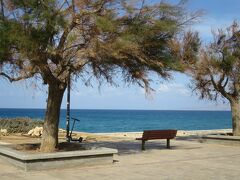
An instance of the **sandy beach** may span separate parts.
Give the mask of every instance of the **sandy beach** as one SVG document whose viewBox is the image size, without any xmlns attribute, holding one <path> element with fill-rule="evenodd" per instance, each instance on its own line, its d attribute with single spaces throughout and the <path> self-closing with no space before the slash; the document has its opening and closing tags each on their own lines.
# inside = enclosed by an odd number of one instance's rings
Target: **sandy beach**
<svg viewBox="0 0 240 180">
<path fill-rule="evenodd" d="M 98 133 L 78 132 L 73 132 L 72 136 L 74 137 L 72 138 L 77 138 L 82 137 L 84 141 L 89 142 L 97 142 L 102 141 L 107 142 L 107 141 L 111 142 L 116 141 L 133 141 L 137 138 L 141 137 L 142 136 L 142 132 L 125 132 L 105 133 Z M 189 138 L 196 137 L 194 138 L 200 137 L 204 135 L 215 134 L 222 134 L 229 133 L 233 130 L 229 129 L 216 129 L 214 130 L 194 130 L 190 131 L 178 130 L 177 134 L 177 138 L 182 138 L 180 137 Z M 10 134 L 6 136 L 1 135 L 0 138 L 0 143 L 17 143 L 17 144 L 29 142 L 40 142 L 41 138 L 26 136 L 28 135 L 24 135 L 17 133 L 19 134 Z M 66 133 L 64 129 L 60 129 L 59 133 L 59 137 L 60 141 L 64 141 Z"/>
<path fill-rule="evenodd" d="M 143 132 L 123 132 L 105 133 L 94 133 L 78 132 L 74 132 L 73 135 L 73 137 L 79 138 L 77 137 L 83 137 L 83 139 L 90 141 L 113 141 L 130 140 L 134 140 L 137 138 L 141 137 Z M 212 130 L 191 130 L 193 131 L 178 130 L 177 134 L 177 138 L 186 137 L 184 138 L 191 137 L 200 137 L 204 135 L 215 134 L 224 134 L 229 133 L 233 130 L 229 129 L 216 129 Z"/>
<path fill-rule="evenodd" d="M 193 131 L 178 130 L 177 135 L 178 137 L 187 136 L 191 136 L 195 135 L 198 136 L 210 134 L 228 133 L 231 132 L 231 129 L 218 129 L 214 130 L 191 130 Z M 110 137 L 117 138 L 125 138 L 134 139 L 138 137 L 141 137 L 142 133 L 143 132 L 117 132 L 113 133 L 92 133 L 93 135 L 97 135 Z"/>
</svg>

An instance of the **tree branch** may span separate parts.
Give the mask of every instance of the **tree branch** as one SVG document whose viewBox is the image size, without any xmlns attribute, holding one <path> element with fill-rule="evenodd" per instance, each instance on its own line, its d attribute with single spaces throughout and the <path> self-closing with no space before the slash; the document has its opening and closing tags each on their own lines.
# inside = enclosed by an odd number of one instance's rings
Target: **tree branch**
<svg viewBox="0 0 240 180">
<path fill-rule="evenodd" d="M 60 41 L 58 45 L 57 50 L 62 50 L 64 46 L 65 42 L 67 38 L 67 37 L 71 31 L 75 26 L 75 23 L 73 19 L 72 22 L 64 31 L 60 39 Z"/>
<path fill-rule="evenodd" d="M 23 76 L 16 77 L 12 77 L 5 73 L 1 72 L 0 71 L 0 76 L 2 76 L 6 78 L 11 82 L 13 82 L 25 79 L 30 78 L 34 76 L 34 73 L 27 74 Z"/>
<path fill-rule="evenodd" d="M 74 18 L 75 16 L 75 2 L 76 1 L 72 0 L 72 12 Z"/>
<path fill-rule="evenodd" d="M 140 17 L 142 13 L 143 7 L 144 9 L 145 0 L 142 0 L 141 7 L 140 9 L 137 17 L 140 18 Z"/>
<path fill-rule="evenodd" d="M 2 18 L 3 20 L 5 17 L 4 8 L 4 4 L 3 0 L 0 1 L 1 6 Z"/>
<path fill-rule="evenodd" d="M 64 0 L 62 4 L 58 10 L 59 11 L 61 11 L 65 4 L 67 3 L 68 5 L 68 1 L 66 0 Z"/>
<path fill-rule="evenodd" d="M 226 80 L 223 86 L 224 89 L 228 83 L 229 78 L 226 78 Z"/>
<path fill-rule="evenodd" d="M 76 44 L 69 47 L 67 47 L 62 51 L 66 51 L 69 50 L 73 48 L 78 48 L 78 50 L 85 47 L 87 45 L 85 44 L 81 44 L 83 43 L 79 44 L 81 43 L 77 44 Z"/>
<path fill-rule="evenodd" d="M 225 73 L 222 73 L 222 74 L 218 83 L 220 86 L 225 78 Z"/>
<path fill-rule="evenodd" d="M 211 81 L 215 89 L 222 94 L 225 98 L 230 99 L 231 98 L 229 93 L 226 92 L 223 86 L 222 86 L 220 81 L 218 82 L 216 82 L 212 74 L 210 74 Z"/>
<path fill-rule="evenodd" d="M 104 5 L 105 4 L 106 4 L 108 0 L 101 0 L 98 4 L 99 6 L 94 9 L 96 10 L 88 11 L 84 11 L 82 8 L 81 13 L 83 15 L 94 14 L 100 12 L 102 9 Z"/>
<path fill-rule="evenodd" d="M 194 22 L 192 21 L 200 17 L 201 16 L 201 12 L 199 12 L 201 11 L 197 12 L 191 17 L 186 20 L 181 22 L 182 23 L 177 24 L 177 27 L 179 27 L 187 24 L 191 22 Z"/>
</svg>

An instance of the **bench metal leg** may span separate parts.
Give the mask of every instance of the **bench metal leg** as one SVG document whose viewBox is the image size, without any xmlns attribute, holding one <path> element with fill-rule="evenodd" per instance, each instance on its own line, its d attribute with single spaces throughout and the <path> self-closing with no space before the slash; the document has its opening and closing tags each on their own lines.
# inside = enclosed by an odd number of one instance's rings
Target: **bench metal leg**
<svg viewBox="0 0 240 180">
<path fill-rule="evenodd" d="M 167 148 L 170 149 L 170 139 L 167 139 Z"/>
<path fill-rule="evenodd" d="M 142 150 L 145 150 L 145 142 L 146 141 L 142 140 Z"/>
</svg>

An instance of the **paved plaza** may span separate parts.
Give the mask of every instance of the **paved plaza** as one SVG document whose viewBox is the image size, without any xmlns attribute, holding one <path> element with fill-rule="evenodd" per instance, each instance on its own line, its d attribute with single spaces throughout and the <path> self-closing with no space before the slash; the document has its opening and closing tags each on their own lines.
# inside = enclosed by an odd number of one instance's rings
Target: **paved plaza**
<svg viewBox="0 0 240 180">
<path fill-rule="evenodd" d="M 94 143 L 95 145 L 113 148 L 117 148 L 120 154 L 114 157 L 115 162 L 111 165 L 68 168 L 42 171 L 26 172 L 15 167 L 0 159 L 0 180 L 20 180 L 24 179 L 29 180 L 76 180 L 99 180 L 142 180 L 149 180 L 154 179 L 158 180 L 165 179 L 226 179 L 240 179 L 240 146 L 228 146 L 213 144 L 198 143 L 198 140 L 190 140 L 174 140 L 171 142 L 172 148 L 169 150 L 165 148 L 165 141 L 154 141 L 146 143 L 146 151 L 142 152 L 140 149 L 140 142 L 135 141 L 103 142 Z"/>
</svg>

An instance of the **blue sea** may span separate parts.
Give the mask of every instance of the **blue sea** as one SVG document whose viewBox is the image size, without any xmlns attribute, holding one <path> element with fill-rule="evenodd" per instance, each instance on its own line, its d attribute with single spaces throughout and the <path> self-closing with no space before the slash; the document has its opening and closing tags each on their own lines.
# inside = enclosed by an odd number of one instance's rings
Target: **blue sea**
<svg viewBox="0 0 240 180">
<path fill-rule="evenodd" d="M 145 130 L 150 129 L 167 129 L 190 130 L 201 130 L 220 129 L 231 128 L 231 111 L 194 111 L 168 110 L 170 111 L 162 110 L 71 110 L 71 117 L 74 117 L 80 119 L 80 122 L 76 122 L 74 130 L 77 131 L 90 132 L 94 132 L 98 133 L 103 132 L 136 132 Z M 0 118 L 29 117 L 31 118 L 42 119 L 44 118 L 45 110 L 43 109 L 0 109 Z M 62 109 L 60 119 L 60 127 L 66 129 L 66 110 Z"/>
</svg>

